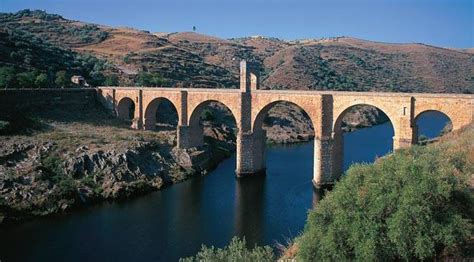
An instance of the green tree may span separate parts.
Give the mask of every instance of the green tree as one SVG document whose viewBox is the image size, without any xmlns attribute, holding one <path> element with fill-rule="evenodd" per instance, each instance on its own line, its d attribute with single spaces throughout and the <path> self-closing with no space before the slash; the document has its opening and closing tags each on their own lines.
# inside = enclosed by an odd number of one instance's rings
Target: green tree
<svg viewBox="0 0 474 262">
<path fill-rule="evenodd" d="M 105 80 L 104 83 L 105 86 L 118 86 L 119 84 L 119 80 L 117 75 L 115 74 L 110 74 L 112 75 L 108 75 Z"/>
<path fill-rule="evenodd" d="M 469 160 L 473 148 L 465 145 L 456 151 L 451 150 L 447 147 L 423 147 L 417 146 L 397 152 L 371 165 L 356 165 L 351 167 L 344 178 L 336 186 L 334 190 L 326 195 L 315 210 L 310 212 L 303 235 L 297 239 L 298 252 L 297 261 L 336 261 L 357 260 L 366 261 L 389 260 L 433 260 L 443 252 L 451 250 L 466 243 L 473 233 L 472 223 L 474 200 L 469 188 L 469 179 L 474 170 L 474 163 Z"/>
<path fill-rule="evenodd" d="M 40 73 L 36 78 L 34 83 L 37 88 L 47 88 L 49 84 L 48 78 L 47 74 L 43 73 Z"/>
<path fill-rule="evenodd" d="M 157 73 L 141 72 L 137 75 L 136 84 L 138 86 L 146 86 L 157 87 L 163 85 L 164 81 L 162 76 L 161 75 Z"/>
<path fill-rule="evenodd" d="M 64 88 L 69 86 L 70 84 L 70 79 L 66 71 L 59 71 L 56 73 L 55 84 L 59 87 Z"/>
<path fill-rule="evenodd" d="M 15 82 L 16 78 L 15 76 L 16 72 L 14 68 L 12 67 L 0 67 L 0 88 L 10 88 L 14 87 Z"/>
<path fill-rule="evenodd" d="M 136 85 L 139 86 L 143 87 L 146 86 L 151 86 L 152 81 L 151 76 L 151 74 L 147 72 L 140 72 L 137 76 L 136 81 Z"/>
<path fill-rule="evenodd" d="M 93 86 L 99 86 L 103 85 L 106 79 L 104 75 L 102 73 L 98 72 L 93 72 L 90 74 L 90 78 L 88 82 L 88 83 Z"/>
<path fill-rule="evenodd" d="M 152 76 L 152 86 L 157 87 L 158 87 L 162 86 L 164 82 L 163 78 L 160 74 L 156 73 L 153 73 Z"/>
<path fill-rule="evenodd" d="M 17 84 L 18 82 L 18 87 L 23 88 L 33 88 L 35 83 L 36 75 L 36 73 L 34 72 L 21 72 L 23 73 L 18 73 L 16 76 Z"/>
</svg>

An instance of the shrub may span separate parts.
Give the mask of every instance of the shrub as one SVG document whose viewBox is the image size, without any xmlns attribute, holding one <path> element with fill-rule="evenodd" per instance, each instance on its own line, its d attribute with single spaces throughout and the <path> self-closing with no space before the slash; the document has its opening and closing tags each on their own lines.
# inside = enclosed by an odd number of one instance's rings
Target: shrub
<svg viewBox="0 0 474 262">
<path fill-rule="evenodd" d="M 109 75 L 105 78 L 104 85 L 107 86 L 118 86 L 119 84 L 119 80 L 117 75 L 116 74 L 113 74 Z"/>
<path fill-rule="evenodd" d="M 66 71 L 58 71 L 56 74 L 55 84 L 59 87 L 63 87 L 62 88 L 66 87 L 70 85 L 70 82 L 69 77 Z"/>
<path fill-rule="evenodd" d="M 262 262 L 269 261 L 275 261 L 275 257 L 272 250 L 269 246 L 261 247 L 256 246 L 252 249 L 247 249 L 245 239 L 240 240 L 238 237 L 234 237 L 231 241 L 229 245 L 223 248 L 216 248 L 212 246 L 210 247 L 203 246 L 196 256 L 188 258 L 180 259 L 180 261 L 185 262 L 189 262 L 198 261 L 202 262 L 207 261 L 236 261 L 234 262 L 243 261 L 257 261 Z"/>
<path fill-rule="evenodd" d="M 76 185 L 74 179 L 65 174 L 62 167 L 62 161 L 60 157 L 56 155 L 49 155 L 41 161 L 45 177 L 44 175 L 42 179 L 48 180 L 57 185 L 57 189 L 59 194 L 64 197 L 73 197 L 76 193 Z"/>
<path fill-rule="evenodd" d="M 16 78 L 19 87 L 22 88 L 33 88 L 35 83 L 36 75 L 34 72 L 25 72 L 17 74 Z"/>
<path fill-rule="evenodd" d="M 40 73 L 36 78 L 34 83 L 37 88 L 44 88 L 48 87 L 49 82 L 48 81 L 48 76 L 44 73 Z"/>
<path fill-rule="evenodd" d="M 460 151 L 452 152 L 443 147 L 423 147 L 415 146 L 409 149 L 399 151 L 372 165 L 355 165 L 349 169 L 347 174 L 319 204 L 316 210 L 310 211 L 304 232 L 297 240 L 299 251 L 296 258 L 301 261 L 320 260 L 423 260 L 436 258 L 444 251 L 449 251 L 464 243 L 472 234 L 472 222 L 474 201 L 469 189 L 468 179 L 474 170 L 474 164 L 469 159 L 469 145 Z"/>
<path fill-rule="evenodd" d="M 12 67 L 0 67 L 0 88 L 9 88 L 13 87 L 16 80 L 15 76 L 16 74 L 16 72 L 14 68 Z"/>
<path fill-rule="evenodd" d="M 45 171 L 49 174 L 48 178 L 52 180 L 54 182 L 59 182 L 57 181 L 61 179 L 59 178 L 65 175 L 61 166 L 61 160 L 58 156 L 54 155 L 48 155 L 48 156 L 43 159 L 42 158 L 41 164 Z"/>
<path fill-rule="evenodd" d="M 157 73 L 144 72 L 140 72 L 137 77 L 136 81 L 136 85 L 139 86 L 147 86 L 156 87 L 160 86 L 164 84 L 164 80 L 162 76 Z"/>
</svg>

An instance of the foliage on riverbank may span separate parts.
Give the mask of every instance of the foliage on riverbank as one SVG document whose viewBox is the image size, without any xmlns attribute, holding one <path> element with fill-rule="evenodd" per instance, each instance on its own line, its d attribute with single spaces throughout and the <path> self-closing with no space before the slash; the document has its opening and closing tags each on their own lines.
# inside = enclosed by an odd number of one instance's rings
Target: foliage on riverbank
<svg viewBox="0 0 474 262">
<path fill-rule="evenodd" d="M 252 261 L 267 262 L 275 261 L 275 257 L 272 250 L 269 246 L 260 247 L 256 246 L 252 249 L 247 248 L 245 238 L 241 239 L 234 237 L 231 241 L 229 245 L 223 248 L 218 248 L 212 247 L 202 246 L 201 250 L 195 256 L 179 260 L 182 262 L 207 261 Z"/>
<path fill-rule="evenodd" d="M 440 143 L 425 147 L 415 146 L 408 149 L 401 150 L 370 165 L 354 165 L 337 185 L 319 204 L 316 209 L 310 212 L 304 232 L 296 241 L 298 249 L 296 258 L 301 261 L 322 260 L 377 260 L 381 259 L 396 260 L 430 259 L 444 257 L 451 255 L 460 256 L 472 256 L 472 249 L 465 248 L 473 233 L 474 201 L 470 183 L 474 172 L 474 131 L 472 126 L 456 138 L 454 134 Z"/>
</svg>

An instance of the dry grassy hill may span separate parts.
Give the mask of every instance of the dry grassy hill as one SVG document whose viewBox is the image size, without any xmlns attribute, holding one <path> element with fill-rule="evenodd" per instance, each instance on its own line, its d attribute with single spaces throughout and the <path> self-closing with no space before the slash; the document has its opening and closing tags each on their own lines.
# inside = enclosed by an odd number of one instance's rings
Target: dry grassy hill
<svg viewBox="0 0 474 262">
<path fill-rule="evenodd" d="M 166 80 L 168 85 L 204 87 L 237 87 L 238 65 L 241 59 L 258 62 L 261 66 L 262 86 L 271 89 L 312 89 L 423 92 L 437 92 L 470 93 L 474 92 L 474 55 L 471 48 L 465 49 L 449 49 L 414 43 L 406 44 L 392 44 L 369 41 L 347 37 L 340 37 L 315 40 L 285 41 L 273 38 L 255 37 L 232 39 L 222 39 L 192 32 L 170 33 L 156 33 L 128 28 L 114 28 L 70 20 L 40 11 L 21 11 L 13 14 L 0 14 L 0 24 L 4 27 L 27 31 L 54 44 L 82 53 L 88 53 L 109 60 L 129 81 L 123 84 L 130 84 L 137 73 L 141 71 L 159 72 Z"/>
</svg>

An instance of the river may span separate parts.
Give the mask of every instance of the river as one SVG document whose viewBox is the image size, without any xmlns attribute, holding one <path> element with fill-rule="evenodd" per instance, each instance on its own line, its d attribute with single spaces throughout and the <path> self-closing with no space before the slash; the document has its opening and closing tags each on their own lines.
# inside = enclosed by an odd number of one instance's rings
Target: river
<svg viewBox="0 0 474 262">
<path fill-rule="evenodd" d="M 175 261 L 179 258 L 195 254 L 203 244 L 221 247 L 227 244 L 234 235 L 245 236 L 249 243 L 263 244 L 275 246 L 276 242 L 285 244 L 287 240 L 296 236 L 303 230 L 308 210 L 316 205 L 321 196 L 312 188 L 313 142 L 285 146 L 273 146 L 267 149 L 267 176 L 242 179 L 235 179 L 235 156 L 223 161 L 216 169 L 206 176 L 193 178 L 149 195 L 122 202 L 106 203 L 72 212 L 65 215 L 43 218 L 22 224 L 0 229 L 0 261 L 89 261 L 93 260 L 108 261 Z M 352 162 L 372 162 L 376 156 L 381 156 L 391 151 L 393 131 L 390 122 L 373 127 L 359 130 L 344 135 L 344 165 L 346 169 Z M 436 116 L 427 123 L 436 121 Z"/>
</svg>

